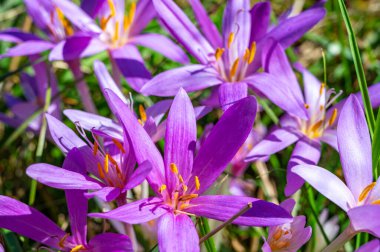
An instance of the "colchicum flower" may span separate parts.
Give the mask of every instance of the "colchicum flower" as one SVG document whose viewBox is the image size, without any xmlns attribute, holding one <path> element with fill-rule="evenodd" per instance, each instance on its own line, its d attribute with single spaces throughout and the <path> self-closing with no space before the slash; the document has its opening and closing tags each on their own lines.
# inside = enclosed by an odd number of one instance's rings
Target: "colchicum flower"
<svg viewBox="0 0 380 252">
<path fill-rule="evenodd" d="M 347 100 L 341 112 L 337 128 L 337 132 L 338 146 L 345 180 L 346 184 L 334 174 L 323 168 L 317 166 L 304 164 L 293 167 L 292 171 L 306 181 L 318 191 L 337 205 L 346 212 L 350 220 L 350 226 L 336 240 L 341 242 L 330 244 L 331 248 L 339 248 L 346 240 L 341 237 L 352 237 L 359 232 L 367 232 L 377 237 L 380 237 L 380 224 L 378 216 L 380 209 L 380 183 L 373 182 L 371 141 L 363 109 L 358 100 L 353 94 Z"/>
<path fill-rule="evenodd" d="M 321 83 L 308 71 L 299 64 L 296 65 L 298 69 L 303 75 L 304 91 L 303 96 L 300 86 L 289 62 L 283 50 L 275 50 L 267 60 L 267 73 L 280 84 L 285 83 L 293 90 L 292 93 L 297 97 L 293 99 L 286 98 L 287 107 L 299 108 L 302 103 L 302 110 L 306 110 L 307 114 L 307 119 L 300 117 L 295 113 L 289 113 L 280 118 L 280 127 L 275 127 L 263 140 L 256 144 L 247 156 L 246 161 L 249 162 L 259 160 L 266 161 L 269 156 L 278 152 L 295 143 L 297 143 L 292 153 L 287 169 L 287 184 L 285 188 L 285 195 L 289 196 L 296 192 L 304 184 L 304 180 L 292 172 L 291 168 L 298 164 L 317 164 L 320 158 L 321 152 L 321 142 L 326 143 L 337 150 L 336 129 L 336 120 L 339 116 L 342 104 L 342 102 L 334 106 L 331 106 L 341 93 L 335 93 L 334 89 L 328 89 L 325 83 Z M 379 94 L 380 90 L 380 85 L 376 84 L 369 87 L 369 92 L 373 107 L 378 107 L 380 104 Z M 288 104 L 296 101 L 297 103 L 293 105 Z"/>
<path fill-rule="evenodd" d="M 355 252 L 372 252 L 380 251 L 380 243 L 379 239 L 375 239 L 371 241 L 370 241 L 358 248 Z"/>
<path fill-rule="evenodd" d="M 158 219 L 158 242 L 160 251 L 199 251 L 199 238 L 194 225 L 189 216 L 202 216 L 223 221 L 228 220 L 251 202 L 253 207 L 233 222 L 240 225 L 257 226 L 279 225 L 291 221 L 289 214 L 280 207 L 268 202 L 248 197 L 244 197 L 221 195 L 202 195 L 213 184 L 236 153 L 247 137 L 254 121 L 257 107 L 256 100 L 252 97 L 248 97 L 238 102 L 229 108 L 220 119 L 208 136 L 195 157 L 196 137 L 196 121 L 193 107 L 190 100 L 185 91 L 181 89 L 176 96 L 171 107 L 166 124 L 165 145 L 165 154 L 164 159 L 148 135 L 131 112 L 126 109 L 126 105 L 111 91 L 107 91 L 108 95 L 106 97 L 113 105 L 113 109 L 126 131 L 127 137 L 131 142 L 138 163 L 149 161 L 153 168 L 147 179 L 157 196 L 132 202 L 106 213 L 94 213 L 89 216 L 116 220 L 131 224 L 136 224 Z"/>
<path fill-rule="evenodd" d="M 305 216 L 295 216 L 292 222 L 288 223 L 282 225 L 269 227 L 268 238 L 265 242 L 262 248 L 262 252 L 296 252 L 311 238 L 312 230 L 310 226 L 305 228 L 306 220 Z M 292 199 L 287 199 L 280 204 L 280 206 L 287 210 L 290 215 L 296 202 Z"/>
<path fill-rule="evenodd" d="M 233 1 L 228 0 L 223 18 L 222 37 L 209 18 L 199 0 L 193 0 L 189 1 L 193 9 L 203 34 L 195 27 L 179 7 L 171 0 L 153 0 L 155 7 L 162 22 L 175 39 L 180 42 L 190 54 L 198 60 L 199 64 L 190 65 L 167 71 L 158 75 L 144 85 L 140 92 L 146 94 L 160 96 L 174 96 L 182 86 L 188 93 L 211 87 L 217 87 L 218 97 L 220 106 L 225 109 L 234 102 L 247 96 L 248 87 L 267 97 L 279 106 L 291 96 L 286 82 L 280 85 L 267 78 L 265 74 L 256 74 L 261 65 L 261 60 L 267 56 L 266 46 L 270 40 L 275 39 L 285 48 L 289 46 L 325 16 L 325 9 L 321 7 L 314 7 L 296 16 L 281 20 L 277 26 L 270 27 L 270 14 L 271 10 L 269 2 L 259 2 L 250 10 L 250 0 Z"/>
</svg>

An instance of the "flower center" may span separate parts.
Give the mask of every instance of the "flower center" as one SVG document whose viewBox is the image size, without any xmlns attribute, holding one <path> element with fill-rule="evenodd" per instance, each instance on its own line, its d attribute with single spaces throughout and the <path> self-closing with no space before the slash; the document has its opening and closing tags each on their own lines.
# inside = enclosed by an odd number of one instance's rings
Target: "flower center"
<svg viewBox="0 0 380 252">
<path fill-rule="evenodd" d="M 361 205 L 365 204 L 368 197 L 371 192 L 375 186 L 376 184 L 376 182 L 374 182 L 365 187 L 359 196 L 358 200 L 359 200 L 358 204 Z M 372 200 L 369 204 L 380 204 L 380 199 L 374 199 L 376 200 Z"/>
<path fill-rule="evenodd" d="M 270 247 L 273 251 L 282 249 L 287 248 L 288 248 L 290 244 L 290 240 L 292 237 L 292 233 L 291 229 L 289 225 L 282 225 L 284 226 L 280 226 L 276 227 L 276 229 L 274 233 L 268 240 L 268 242 Z"/>
<path fill-rule="evenodd" d="M 214 66 L 220 74 L 226 81 L 231 82 L 235 82 L 244 79 L 248 67 L 253 61 L 255 57 L 256 49 L 256 43 L 252 41 L 251 47 L 246 49 L 243 56 L 239 55 L 237 42 L 236 44 L 235 39 L 235 32 L 230 32 L 227 44 L 227 48 L 217 48 L 214 55 L 216 60 Z"/>
</svg>

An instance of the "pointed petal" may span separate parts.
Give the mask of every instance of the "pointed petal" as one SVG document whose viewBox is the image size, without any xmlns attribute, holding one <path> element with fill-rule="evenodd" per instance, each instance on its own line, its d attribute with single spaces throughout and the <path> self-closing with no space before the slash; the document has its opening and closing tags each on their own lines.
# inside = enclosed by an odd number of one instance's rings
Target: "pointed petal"
<svg viewBox="0 0 380 252">
<path fill-rule="evenodd" d="M 169 70 L 157 75 L 151 80 L 145 84 L 141 90 L 142 93 L 150 95 L 161 96 L 175 96 L 181 87 L 187 91 L 187 92 L 191 92 L 200 90 L 220 84 L 222 82 L 219 78 L 218 72 L 212 67 L 207 66 L 203 65 L 191 65 Z"/>
<path fill-rule="evenodd" d="M 24 32 L 16 28 L 8 28 L 10 29 L 5 29 L 1 31 L 0 32 L 0 40 L 9 42 L 18 43 L 25 41 L 32 40 L 34 40 L 41 41 L 42 39 L 38 37 L 33 34 Z"/>
<path fill-rule="evenodd" d="M 157 218 L 166 213 L 167 213 L 167 210 L 159 206 L 164 202 L 160 198 L 152 197 L 151 198 L 145 199 L 140 200 L 132 202 L 105 213 L 90 213 L 89 216 L 93 218 L 100 218 L 117 220 L 123 222 L 131 224 L 137 224 L 144 223 Z"/>
<path fill-rule="evenodd" d="M 172 251 L 195 252 L 200 251 L 198 234 L 193 222 L 188 216 L 183 214 L 175 215 L 172 213 L 167 213 L 159 218 L 157 225 L 158 225 L 158 243 L 160 251 Z"/>
<path fill-rule="evenodd" d="M 200 193 L 206 191 L 222 172 L 246 140 L 252 128 L 255 119 L 257 108 L 257 103 L 255 97 L 249 96 L 237 102 L 228 109 L 219 120 L 217 124 L 213 128 L 201 147 L 194 161 L 194 165 L 192 173 L 193 176 L 198 176 L 201 184 L 200 190 L 197 192 Z M 195 189 L 194 179 L 190 179 L 189 189 Z"/>
<path fill-rule="evenodd" d="M 11 48 L 4 54 L 0 55 L 0 59 L 3 58 L 7 57 L 24 56 L 38 54 L 47 50 L 49 50 L 55 46 L 51 43 L 47 41 L 39 41 L 29 40 L 31 41 L 26 41 Z"/>
<path fill-rule="evenodd" d="M 270 17 L 271 9 L 270 2 L 257 2 L 250 11 L 251 17 L 251 34 L 250 41 L 259 41 L 267 32 L 270 22 Z"/>
<path fill-rule="evenodd" d="M 252 208 L 238 218 L 232 223 L 247 226 L 269 226 L 278 225 L 290 222 L 292 218 L 290 214 L 280 206 L 261 200 L 254 198 L 241 196 L 219 195 L 208 195 L 206 196 L 201 196 L 190 201 L 190 204 L 195 206 L 186 209 L 187 212 L 213 219 L 222 221 L 226 221 L 236 214 L 249 203 L 252 202 Z"/>
<path fill-rule="evenodd" d="M 8 229 L 21 235 L 25 236 L 42 243 L 52 248 L 60 249 L 59 242 L 65 235 L 65 232 L 63 231 L 54 223 L 44 215 L 35 209 L 30 207 L 27 205 L 14 199 L 4 196 L 0 196 L 0 227 Z"/>
<path fill-rule="evenodd" d="M 89 246 L 91 247 L 91 251 L 96 252 L 105 252 L 103 251 L 112 252 L 133 252 L 133 247 L 131 242 L 128 236 L 122 234 L 110 233 L 104 233 L 94 236 L 89 242 Z"/>
<path fill-rule="evenodd" d="M 299 136 L 282 128 L 277 128 L 266 136 L 265 138 L 255 145 L 251 151 L 248 154 L 245 161 L 248 162 L 259 160 L 263 160 L 263 161 L 268 159 L 270 155 L 274 154 L 289 146 L 298 140 Z"/>
<path fill-rule="evenodd" d="M 84 194 L 84 190 L 65 190 L 66 199 L 70 222 L 71 232 L 73 238 L 75 243 L 80 244 L 87 244 L 87 221 L 88 205 L 88 201 Z"/>
<path fill-rule="evenodd" d="M 238 101 L 248 96 L 248 91 L 247 84 L 242 82 L 238 82 L 236 83 L 224 83 L 219 86 L 219 101 L 221 106 L 224 112 L 226 110 L 237 101 Z"/>
<path fill-rule="evenodd" d="M 147 47 L 162 54 L 164 56 L 172 60 L 182 64 L 189 64 L 189 59 L 184 51 L 176 44 L 171 40 L 163 35 L 150 33 L 152 34 L 144 34 L 133 37 L 133 43 L 142 46 Z"/>
<path fill-rule="evenodd" d="M 285 194 L 287 197 L 294 194 L 298 190 L 304 185 L 304 181 L 301 177 L 294 173 L 290 170 L 295 166 L 301 164 L 317 165 L 321 155 L 321 148 L 320 143 L 316 142 L 312 142 L 308 139 L 304 139 L 297 142 L 297 143 L 293 151 L 287 167 L 287 184 L 285 188 Z"/>
<path fill-rule="evenodd" d="M 363 109 L 358 100 L 352 94 L 347 100 L 340 114 L 337 129 L 339 153 L 340 153 L 343 171 L 346 182 L 356 199 L 357 199 L 364 188 L 372 182 L 372 157 L 371 142 L 367 125 Z"/>
<path fill-rule="evenodd" d="M 355 199 L 349 188 L 336 176 L 327 170 L 323 168 L 316 166 L 303 164 L 305 165 L 298 165 L 292 168 L 292 172 L 295 173 L 301 177 L 318 191 L 337 205 L 345 211 L 347 211 L 351 206 L 355 205 Z"/>
<path fill-rule="evenodd" d="M 137 2 L 135 17 L 133 22 L 131 25 L 130 30 L 130 34 L 133 36 L 142 32 L 143 30 L 156 15 L 156 11 L 154 7 L 153 2 L 152 0 L 141 0 Z"/>
<path fill-rule="evenodd" d="M 99 190 L 91 192 L 86 193 L 84 194 L 86 198 L 91 198 L 96 197 L 102 200 L 102 201 L 109 202 L 115 200 L 121 194 L 121 190 L 120 188 L 112 187 L 104 187 Z"/>
<path fill-rule="evenodd" d="M 125 190 L 129 190 L 137 186 L 143 182 L 152 170 L 152 167 L 149 161 L 145 161 L 133 172 L 131 177 L 127 179 L 129 180 L 128 181 L 125 187 Z"/>
<path fill-rule="evenodd" d="M 371 234 L 377 237 L 380 237 L 380 220 L 378 216 L 380 209 L 380 205 L 363 205 L 365 206 L 355 207 L 349 210 L 347 213 L 350 219 L 351 225 L 354 229 L 355 231 L 360 232 L 366 232 Z"/>
<path fill-rule="evenodd" d="M 375 238 L 371 241 L 366 243 L 360 247 L 354 252 L 361 252 L 376 251 L 380 251 L 380 240 Z"/>
<path fill-rule="evenodd" d="M 158 125 L 161 120 L 169 109 L 171 105 L 173 100 L 163 100 L 159 101 L 154 104 L 146 109 L 146 113 L 148 117 L 152 117 L 154 120 L 156 125 Z"/>
<path fill-rule="evenodd" d="M 294 199 L 290 198 L 287 199 L 280 203 L 280 206 L 286 210 L 289 214 L 291 214 L 296 203 Z"/>
<path fill-rule="evenodd" d="M 82 0 L 81 3 L 80 8 L 90 16 L 90 17 L 95 18 L 98 13 L 98 12 L 102 6 L 104 4 L 105 0 Z"/>
</svg>

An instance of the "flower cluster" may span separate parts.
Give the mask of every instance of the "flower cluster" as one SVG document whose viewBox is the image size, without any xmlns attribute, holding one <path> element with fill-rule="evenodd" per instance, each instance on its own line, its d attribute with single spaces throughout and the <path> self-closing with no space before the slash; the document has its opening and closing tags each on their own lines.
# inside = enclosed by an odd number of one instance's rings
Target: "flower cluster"
<svg viewBox="0 0 380 252">
<path fill-rule="evenodd" d="M 365 232 L 376 238 L 361 247 L 359 251 L 379 251 L 380 225 L 380 183 L 373 173 L 373 158 L 370 135 L 360 93 L 350 95 L 344 100 L 344 91 L 331 89 L 299 63 L 291 63 L 285 51 L 325 17 L 324 1 L 318 1 L 304 11 L 283 13 L 275 23 L 271 21 L 272 10 L 269 0 L 252 5 L 249 0 L 226 0 L 220 32 L 199 0 L 188 0 L 198 27 L 173 0 L 82 0 L 80 4 L 70 0 L 24 0 L 25 8 L 36 29 L 31 33 L 14 28 L 0 30 L 0 40 L 15 43 L 1 58 L 26 56 L 35 75 L 21 71 L 19 79 L 26 101 L 6 92 L 4 99 L 11 113 L 0 113 L 0 120 L 11 127 L 26 129 L 55 144 L 65 156 L 62 167 L 44 163 L 34 163 L 24 171 L 30 178 L 46 186 L 65 191 L 70 231 L 53 221 L 38 210 L 9 196 L 0 195 L 0 228 L 8 229 L 33 240 L 50 251 L 143 251 L 151 241 L 161 251 L 200 251 L 205 242 L 207 251 L 216 250 L 212 236 L 228 224 L 234 224 L 238 230 L 246 230 L 243 226 L 255 227 L 262 233 L 262 251 L 299 251 L 314 235 L 319 243 L 308 247 L 312 251 L 326 247 L 324 251 L 335 251 L 360 232 Z M 274 155 L 295 143 L 287 165 L 286 176 L 280 176 L 287 186 L 277 191 L 270 180 L 266 163 Z M 327 221 L 329 209 L 324 209 L 319 217 L 316 211 L 312 187 L 338 206 L 349 221 L 347 228 L 334 240 L 340 229 L 336 215 Z M 343 174 L 335 174 L 316 165 L 324 158 L 321 147 L 325 142 L 339 153 Z M 159 52 L 165 63 L 167 59 L 175 62 L 176 67 L 154 72 L 141 52 L 141 47 Z M 267 113 L 263 101 L 282 113 L 277 124 L 269 129 L 259 115 Z M 93 58 L 91 66 L 98 84 L 97 101 L 86 80 L 89 73 L 84 70 L 83 58 Z M 68 90 L 78 92 L 84 111 L 72 108 L 63 110 Z M 76 82 L 63 88 L 55 70 L 58 64 L 71 72 Z M 256 168 L 267 197 L 259 193 L 255 181 L 245 178 L 251 163 Z M 374 84 L 368 88 L 370 104 L 376 109 L 380 105 L 380 85 Z M 306 211 L 297 216 L 300 206 L 300 197 L 310 197 L 313 216 Z M 102 116 L 104 102 L 108 105 L 112 117 Z M 103 230 L 93 229 L 94 223 L 104 223 Z M 208 221 L 220 225 L 210 232 Z M 63 114 L 72 122 L 65 125 Z M 11 244 L 0 244 L 0 251 Z M 125 96 L 126 86 L 132 92 Z M 112 69 L 112 75 L 107 69 L 108 62 Z M 266 234 L 261 227 L 269 227 Z"/>
</svg>

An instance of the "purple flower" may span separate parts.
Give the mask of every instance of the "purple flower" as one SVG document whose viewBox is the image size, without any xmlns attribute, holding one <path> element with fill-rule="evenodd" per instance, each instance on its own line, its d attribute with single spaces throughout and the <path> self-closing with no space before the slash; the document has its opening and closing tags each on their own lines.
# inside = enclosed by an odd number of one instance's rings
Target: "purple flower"
<svg viewBox="0 0 380 252">
<path fill-rule="evenodd" d="M 188 52 L 196 58 L 200 64 L 194 64 L 167 71 L 158 75 L 143 86 L 141 93 L 160 96 L 174 96 L 182 86 L 188 93 L 210 87 L 218 87 L 218 94 L 219 104 L 225 109 L 234 102 L 247 96 L 248 87 L 267 97 L 279 106 L 292 97 L 285 81 L 282 85 L 278 85 L 265 74 L 255 74 L 261 65 L 261 60 L 267 56 L 267 43 L 275 38 L 285 48 L 289 46 L 324 17 L 325 12 L 324 8 L 316 7 L 304 12 L 300 15 L 282 20 L 277 26 L 270 27 L 269 23 L 271 10 L 269 1 L 257 3 L 250 11 L 250 0 L 227 1 L 223 19 L 222 36 L 209 18 L 199 0 L 193 0 L 189 1 L 193 8 L 194 12 L 204 36 L 196 28 L 178 6 L 171 0 L 154 0 L 154 5 L 163 24 L 174 37 L 186 48 Z"/>
<path fill-rule="evenodd" d="M 317 166 L 304 164 L 293 167 L 292 171 L 306 181 L 327 198 L 331 200 L 342 209 L 346 211 L 351 223 L 349 227 L 353 230 L 348 233 L 367 232 L 377 237 L 380 237 L 380 223 L 377 217 L 380 210 L 380 183 L 373 182 L 372 165 L 371 142 L 362 106 L 356 97 L 351 95 L 347 100 L 341 112 L 337 128 L 338 146 L 346 185 L 337 176 L 325 169 Z"/>
<path fill-rule="evenodd" d="M 341 93 L 335 94 L 334 89 L 327 89 L 326 85 L 320 82 L 309 72 L 298 63 L 297 68 L 303 74 L 304 92 L 303 96 L 300 86 L 288 60 L 283 50 L 275 48 L 265 64 L 267 66 L 268 76 L 281 84 L 286 82 L 292 90 L 297 99 L 291 99 L 286 96 L 286 101 L 288 107 L 306 110 L 307 118 L 298 117 L 296 113 L 285 114 L 280 120 L 280 127 L 275 127 L 262 141 L 255 145 L 251 152 L 247 156 L 246 161 L 267 160 L 269 156 L 280 151 L 285 148 L 294 143 L 296 144 L 288 164 L 287 175 L 287 184 L 285 190 L 287 196 L 291 195 L 301 188 L 304 182 L 301 178 L 292 172 L 291 169 L 295 165 L 304 163 L 309 164 L 317 164 L 320 158 L 320 154 L 321 142 L 325 142 L 337 150 L 336 129 L 336 120 L 339 116 L 340 111 L 342 106 L 342 102 L 334 106 L 331 106 L 336 99 Z M 380 103 L 379 95 L 380 85 L 376 84 L 369 88 L 369 92 L 373 107 L 378 107 Z M 298 103 L 291 105 L 289 104 L 294 102 Z M 361 94 L 356 94 L 359 98 Z"/>
<path fill-rule="evenodd" d="M 312 230 L 310 226 L 305 228 L 306 220 L 305 216 L 295 216 L 292 222 L 283 224 L 282 225 L 269 227 L 268 238 L 264 243 L 262 248 L 263 252 L 270 252 L 274 251 L 281 252 L 296 252 L 311 238 Z M 296 202 L 292 199 L 287 199 L 280 204 L 280 206 L 287 210 L 290 215 Z"/>
<path fill-rule="evenodd" d="M 43 244 L 50 248 L 62 251 L 78 251 L 83 250 L 95 252 L 115 251 L 133 251 L 131 242 L 128 236 L 120 234 L 110 233 L 104 233 L 95 236 L 87 243 L 87 199 L 83 196 L 83 192 L 79 190 L 68 190 L 66 193 L 70 223 L 71 233 L 66 233 L 57 225 L 39 211 L 23 203 L 9 197 L 0 195 L 0 227 L 5 228 L 34 240 Z"/>
<path fill-rule="evenodd" d="M 129 139 L 132 144 L 138 163 L 149 161 L 153 168 L 147 179 L 157 196 L 130 203 L 106 213 L 95 213 L 90 216 L 117 220 L 132 224 L 142 223 L 158 218 L 158 240 L 160 251 L 199 251 L 199 238 L 194 225 L 188 215 L 204 216 L 222 221 L 226 221 L 249 203 L 253 201 L 253 208 L 233 222 L 237 224 L 262 226 L 282 224 L 288 222 L 290 216 L 281 208 L 271 203 L 253 198 L 221 195 L 201 195 L 213 184 L 248 136 L 255 118 L 257 104 L 253 97 L 245 98 L 227 110 L 212 130 L 195 157 L 196 137 L 196 122 L 194 110 L 190 100 L 185 91 L 181 89 L 176 96 L 171 107 L 167 121 L 165 139 L 165 155 L 163 159 L 149 136 L 119 97 L 111 91 L 107 91 L 107 99 L 112 102 L 114 111 L 125 129 Z"/>
<path fill-rule="evenodd" d="M 373 239 L 375 240 L 370 241 L 358 248 L 355 252 L 369 252 L 374 251 L 372 252 L 379 251 L 380 251 L 380 241 L 377 239 Z"/>
</svg>

